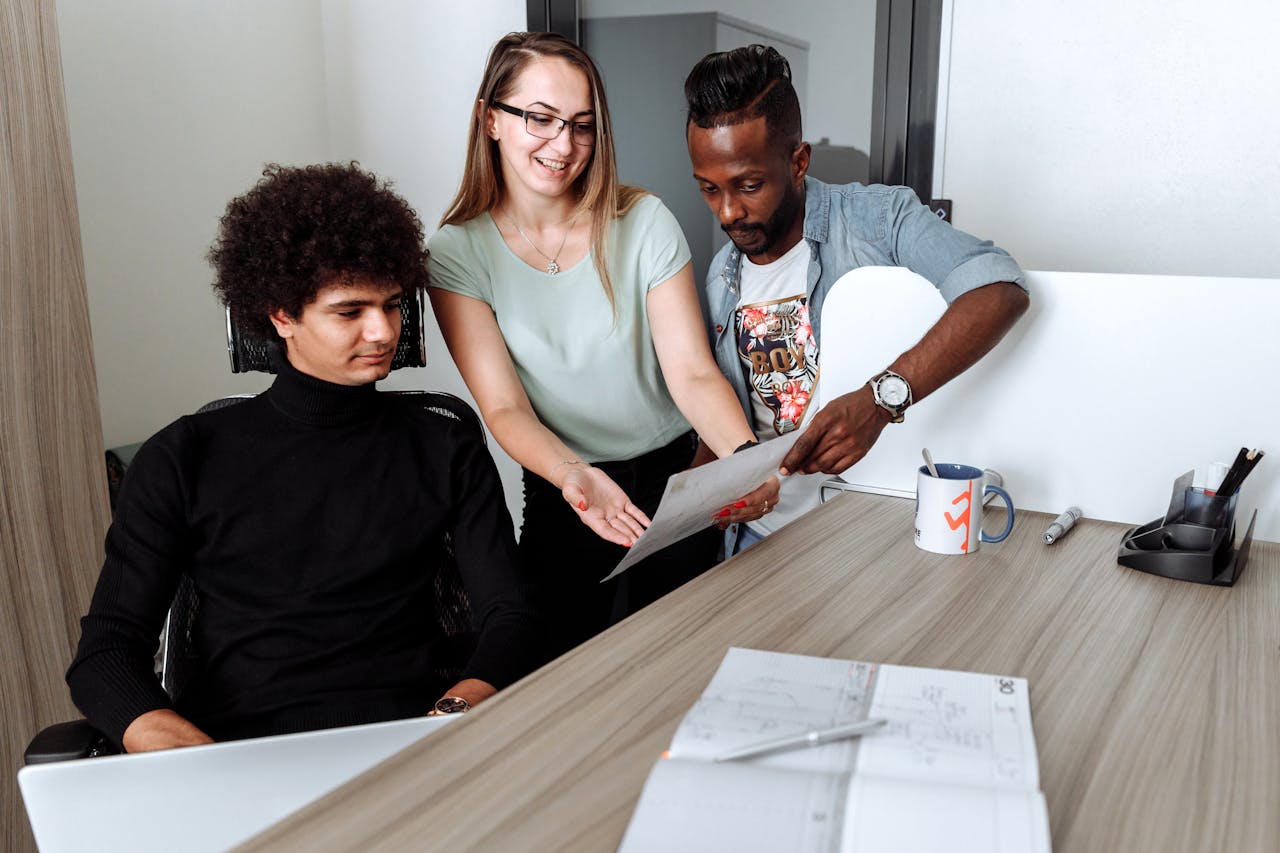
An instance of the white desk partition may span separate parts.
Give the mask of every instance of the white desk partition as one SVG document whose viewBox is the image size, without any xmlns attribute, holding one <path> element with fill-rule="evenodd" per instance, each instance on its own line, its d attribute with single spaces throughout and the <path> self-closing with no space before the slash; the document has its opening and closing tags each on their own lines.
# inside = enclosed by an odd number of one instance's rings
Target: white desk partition
<svg viewBox="0 0 1280 853">
<path fill-rule="evenodd" d="M 846 482 L 873 492 L 913 496 L 921 448 L 928 445 L 936 461 L 969 463 L 998 470 L 1018 507 L 1056 513 L 1075 503 L 1090 518 L 1139 524 L 1164 514 L 1173 480 L 1185 471 L 1215 461 L 1232 462 L 1240 446 L 1259 447 L 1268 453 L 1243 486 L 1237 519 L 1245 521 L 1257 507 L 1257 539 L 1280 539 L 1280 280 L 1043 272 L 1028 272 L 1032 307 L 1004 341 L 975 367 L 908 411 L 904 424 L 887 426 L 871 453 L 842 476 Z M 918 340 L 946 307 L 934 288 L 912 272 L 897 268 L 862 268 L 845 275 L 825 301 L 822 320 L 820 399 L 825 401 L 860 386 Z"/>
<path fill-rule="evenodd" d="M 413 719 L 165 751 L 35 765 L 18 771 L 18 780 L 37 844 L 42 853 L 82 851 L 144 853 L 148 851 L 220 851 L 234 846 L 459 716 L 414 717 Z"/>
</svg>

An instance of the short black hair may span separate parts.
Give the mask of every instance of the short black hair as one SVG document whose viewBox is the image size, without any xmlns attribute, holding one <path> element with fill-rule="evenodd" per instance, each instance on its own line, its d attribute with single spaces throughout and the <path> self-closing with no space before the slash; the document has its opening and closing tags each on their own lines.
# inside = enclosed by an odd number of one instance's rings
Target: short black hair
<svg viewBox="0 0 1280 853">
<path fill-rule="evenodd" d="M 685 92 L 688 108 L 688 123 L 704 128 L 739 124 L 763 116 L 774 142 L 789 152 L 802 140 L 801 114 L 798 97 L 792 84 L 789 62 L 775 49 L 758 43 L 728 51 L 709 54 L 697 63 L 685 81 Z"/>
<path fill-rule="evenodd" d="M 338 281 L 365 279 L 401 286 L 407 295 L 426 287 L 428 279 L 422 224 L 413 209 L 385 183 L 353 162 L 290 167 L 270 163 L 254 188 L 229 202 L 208 258 L 215 271 L 214 288 L 221 302 L 230 308 L 238 323 L 264 340 L 278 340 L 268 316 L 279 308 L 295 320 L 323 287 Z"/>
</svg>

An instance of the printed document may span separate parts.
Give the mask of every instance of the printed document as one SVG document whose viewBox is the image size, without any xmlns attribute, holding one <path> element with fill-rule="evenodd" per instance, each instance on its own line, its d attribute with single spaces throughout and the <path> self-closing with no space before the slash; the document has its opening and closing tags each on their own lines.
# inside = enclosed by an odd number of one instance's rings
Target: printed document
<svg viewBox="0 0 1280 853">
<path fill-rule="evenodd" d="M 679 726 L 670 749 L 651 772 L 620 848 L 625 853 L 652 851 L 810 851 L 816 853 L 931 851 L 1050 852 L 1048 817 L 1041 791 L 1026 679 L 823 658 L 732 648 L 704 693 Z M 885 718 L 888 724 L 863 736 L 715 764 L 714 757 L 744 746 L 869 719 Z"/>
<path fill-rule="evenodd" d="M 661 502 L 649 528 L 635 541 L 625 557 L 611 573 L 601 581 L 612 579 L 649 555 L 711 525 L 713 513 L 754 490 L 776 473 L 779 465 L 801 432 L 794 432 L 786 436 L 773 439 L 701 466 L 674 474 L 668 480 Z"/>
</svg>

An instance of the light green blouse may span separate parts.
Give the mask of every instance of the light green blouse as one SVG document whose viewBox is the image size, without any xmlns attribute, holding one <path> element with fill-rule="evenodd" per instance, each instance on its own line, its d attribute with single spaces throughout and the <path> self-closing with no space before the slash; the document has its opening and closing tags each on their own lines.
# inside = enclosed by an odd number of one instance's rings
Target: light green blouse
<svg viewBox="0 0 1280 853">
<path fill-rule="evenodd" d="M 429 241 L 431 286 L 482 300 L 492 308 L 519 377 L 539 419 L 583 459 L 593 462 L 630 459 L 665 445 L 690 428 L 672 400 L 660 370 L 646 310 L 647 291 L 673 277 L 692 257 L 675 218 L 656 196 L 645 196 L 615 224 L 608 255 L 616 305 L 616 323 L 590 255 L 554 277 L 531 267 L 511 252 L 488 213 L 459 226 L 443 226 Z"/>
</svg>

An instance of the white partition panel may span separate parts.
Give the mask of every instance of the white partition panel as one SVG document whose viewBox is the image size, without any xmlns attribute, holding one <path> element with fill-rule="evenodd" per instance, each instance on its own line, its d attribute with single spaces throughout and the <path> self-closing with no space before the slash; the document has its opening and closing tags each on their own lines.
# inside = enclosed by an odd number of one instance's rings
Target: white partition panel
<svg viewBox="0 0 1280 853">
<path fill-rule="evenodd" d="M 843 480 L 871 491 L 912 495 L 921 448 L 928 445 L 936 460 L 970 463 L 1000 471 L 1017 507 L 1053 512 L 1078 504 L 1089 518 L 1138 523 L 1163 515 L 1175 476 L 1211 461 L 1231 462 L 1241 445 L 1269 451 L 1242 489 L 1241 517 L 1258 508 L 1257 538 L 1280 541 L 1280 417 L 1276 373 L 1280 365 L 1280 280 L 1261 279 L 1029 272 L 1033 307 L 1001 344 L 976 366 L 907 412 L 905 423 L 888 427 L 867 457 L 844 473 Z M 866 382 L 921 336 L 945 307 L 935 289 L 908 269 L 861 268 L 844 277 L 823 307 L 821 400 L 831 399 Z"/>
</svg>

